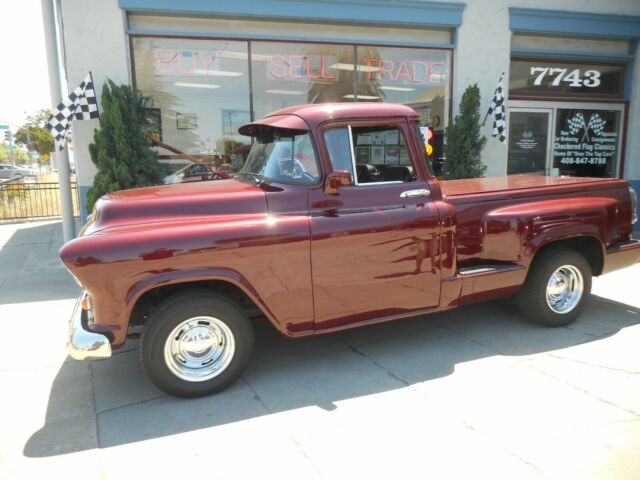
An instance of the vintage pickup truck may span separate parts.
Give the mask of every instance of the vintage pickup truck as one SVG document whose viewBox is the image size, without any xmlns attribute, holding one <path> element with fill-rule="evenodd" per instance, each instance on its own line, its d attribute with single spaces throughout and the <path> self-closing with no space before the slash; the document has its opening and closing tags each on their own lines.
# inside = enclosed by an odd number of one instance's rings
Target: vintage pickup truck
<svg viewBox="0 0 640 480">
<path fill-rule="evenodd" d="M 211 394 L 228 386 L 241 375 L 251 356 L 254 340 L 252 316 L 261 315 L 286 337 L 301 337 L 447 310 L 468 303 L 503 297 L 516 297 L 525 316 L 547 326 L 567 325 L 583 312 L 593 276 L 636 263 L 640 258 L 640 242 L 632 240 L 632 223 L 636 221 L 637 199 L 626 181 L 618 179 L 524 176 L 445 181 L 436 180 L 429 169 L 417 114 L 408 106 L 376 103 L 347 103 L 298 106 L 282 110 L 240 128 L 240 133 L 254 138 L 245 166 L 233 179 L 153 187 L 112 193 L 101 198 L 79 236 L 60 249 L 61 261 L 84 289 L 70 321 L 68 352 L 76 359 L 106 358 L 130 336 L 142 334 L 139 352 L 143 368 L 157 386 L 170 394 L 189 397 Z"/>
</svg>

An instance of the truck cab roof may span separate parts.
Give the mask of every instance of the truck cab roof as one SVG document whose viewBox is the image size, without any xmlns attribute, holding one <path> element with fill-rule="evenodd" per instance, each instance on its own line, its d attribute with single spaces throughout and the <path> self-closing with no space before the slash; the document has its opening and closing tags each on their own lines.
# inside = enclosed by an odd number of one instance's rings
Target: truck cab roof
<svg viewBox="0 0 640 480">
<path fill-rule="evenodd" d="M 418 119 L 417 113 L 411 108 L 405 105 L 389 103 L 371 102 L 342 102 L 338 103 L 310 104 L 289 107 L 272 112 L 264 118 L 242 126 L 238 132 L 244 135 L 253 135 L 257 131 L 266 126 L 294 130 L 310 130 L 327 121 L 332 120 L 363 118 L 371 119 L 378 118 L 403 117 Z"/>
</svg>

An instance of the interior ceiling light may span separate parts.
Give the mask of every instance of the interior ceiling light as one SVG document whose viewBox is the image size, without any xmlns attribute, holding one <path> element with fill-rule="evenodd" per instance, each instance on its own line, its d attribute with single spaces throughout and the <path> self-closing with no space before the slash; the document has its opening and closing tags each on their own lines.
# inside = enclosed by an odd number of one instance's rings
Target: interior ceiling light
<svg viewBox="0 0 640 480">
<path fill-rule="evenodd" d="M 204 88 L 213 89 L 220 88 L 220 85 L 210 84 L 197 83 L 183 82 L 176 82 L 175 81 L 174 86 L 182 87 L 195 88 Z"/>
<path fill-rule="evenodd" d="M 290 90 L 274 89 L 270 89 L 265 91 L 268 93 L 278 94 L 291 95 L 301 95 L 306 93 L 304 91 Z"/>
<path fill-rule="evenodd" d="M 396 91 L 407 92 L 414 91 L 417 89 L 408 87 L 387 86 L 380 86 L 379 88 L 383 90 Z"/>
<path fill-rule="evenodd" d="M 193 75 L 213 76 L 230 77 L 238 77 L 244 75 L 244 73 L 240 72 L 231 71 L 213 70 L 199 69 L 195 69 L 190 73 Z"/>
</svg>

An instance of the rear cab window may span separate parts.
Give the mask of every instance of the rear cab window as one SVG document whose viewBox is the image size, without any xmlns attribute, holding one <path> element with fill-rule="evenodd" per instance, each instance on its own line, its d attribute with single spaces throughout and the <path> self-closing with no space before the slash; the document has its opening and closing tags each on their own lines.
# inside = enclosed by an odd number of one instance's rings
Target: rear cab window
<svg viewBox="0 0 640 480">
<path fill-rule="evenodd" d="M 416 173 L 410 158 L 410 154 L 404 133 L 401 129 L 393 125 L 350 126 L 329 127 L 324 133 L 324 138 L 327 151 L 333 169 L 350 171 L 355 185 L 370 185 L 390 183 L 408 183 L 416 180 Z"/>
</svg>

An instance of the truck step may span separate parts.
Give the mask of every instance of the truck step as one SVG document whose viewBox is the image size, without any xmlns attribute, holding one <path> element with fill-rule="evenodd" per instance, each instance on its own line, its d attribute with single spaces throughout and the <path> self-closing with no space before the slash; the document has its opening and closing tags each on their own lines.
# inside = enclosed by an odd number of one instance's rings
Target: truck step
<svg viewBox="0 0 640 480">
<path fill-rule="evenodd" d="M 476 265 L 467 267 L 460 268 L 457 274 L 462 276 L 481 275 L 488 275 L 496 273 L 501 273 L 523 269 L 526 268 L 522 265 L 512 264 L 484 264 L 480 265 Z"/>
</svg>

